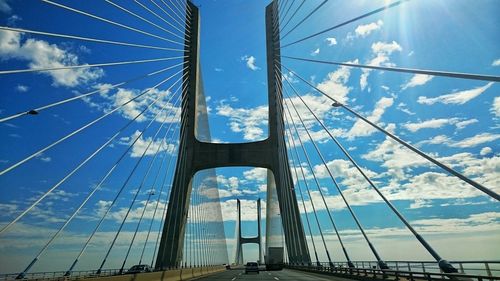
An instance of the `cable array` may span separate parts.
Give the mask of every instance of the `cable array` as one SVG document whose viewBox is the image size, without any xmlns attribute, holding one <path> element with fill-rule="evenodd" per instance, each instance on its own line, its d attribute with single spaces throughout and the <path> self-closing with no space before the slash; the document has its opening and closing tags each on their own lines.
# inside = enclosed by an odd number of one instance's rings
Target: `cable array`
<svg viewBox="0 0 500 281">
<path fill-rule="evenodd" d="M 107 246 L 99 250 L 101 257 L 94 266 L 96 274 L 104 274 L 110 263 L 120 262 L 120 267 L 117 274 L 125 273 L 131 265 L 147 265 L 154 268 L 164 222 L 170 200 L 171 187 L 175 174 L 174 166 L 184 165 L 177 161 L 185 152 L 179 144 L 187 118 L 183 110 L 191 83 L 197 83 L 189 79 L 192 68 L 190 62 L 194 55 L 190 54 L 193 13 L 189 2 L 182 0 L 141 0 L 120 4 L 112 0 L 105 0 L 104 4 L 130 21 L 116 20 L 100 15 L 99 11 L 93 11 L 62 4 L 52 0 L 39 0 L 44 4 L 70 16 L 78 15 L 89 21 L 132 34 L 130 41 L 62 33 L 4 26 L 0 27 L 0 31 L 66 40 L 91 43 L 98 47 L 115 46 L 123 49 L 134 48 L 142 50 L 143 58 L 116 59 L 103 62 L 87 63 L 70 62 L 55 66 L 0 70 L 0 75 L 31 75 L 66 71 L 102 69 L 108 71 L 116 70 L 121 74 L 103 78 L 116 81 L 101 81 L 86 85 L 88 89 L 79 94 L 40 105 L 26 108 L 16 113 L 8 112 L 0 118 L 0 123 L 20 121 L 24 118 L 30 118 L 33 123 L 37 122 L 37 116 L 50 112 L 56 112 L 81 103 L 94 103 L 107 109 L 99 110 L 96 117 L 45 144 L 3 168 L 0 172 L 0 177 L 25 169 L 25 165 L 45 153 L 57 149 L 64 143 L 72 144 L 86 137 L 85 132 L 113 124 L 114 128 L 83 158 L 61 170 L 64 174 L 57 182 L 42 192 L 0 229 L 0 236 L 8 235 L 17 223 L 29 221 L 34 212 L 39 209 L 60 189 L 67 189 L 67 184 L 71 179 L 81 177 L 82 173 L 104 157 L 111 162 L 93 172 L 99 179 L 63 218 L 61 223 L 55 223 L 54 230 L 38 250 L 35 256 L 18 275 L 16 279 L 23 279 L 59 240 L 85 217 L 92 216 L 92 220 L 84 222 L 92 228 L 67 266 L 64 276 L 71 276 L 98 237 L 106 233 L 112 233 Z M 227 249 L 217 188 L 213 189 L 214 183 L 201 182 L 204 178 L 213 179 L 215 175 L 212 169 L 203 175 L 197 175 L 192 189 L 185 234 L 183 240 L 182 267 L 203 267 L 219 265 L 228 262 Z M 113 104 L 107 101 L 131 86 L 144 88 L 129 97 Z M 110 191 L 114 197 L 99 211 L 92 204 L 102 199 Z M 124 118 L 118 118 L 125 110 L 138 105 L 138 109 L 131 115 Z M 146 43 L 133 42 L 142 36 Z M 116 214 L 122 210 L 124 215 L 116 219 Z M 117 245 L 126 244 L 125 251 Z M 131 138 L 126 135 L 136 130 Z M 118 185 L 109 190 L 108 185 Z"/>
<path fill-rule="evenodd" d="M 302 18 L 297 18 L 297 14 L 303 7 L 304 1 L 292 1 L 278 0 L 276 5 L 275 20 L 273 28 L 274 51 L 279 54 L 274 57 L 274 76 L 277 86 L 276 98 L 285 124 L 283 132 L 287 143 L 285 152 L 288 156 L 300 197 L 296 198 L 302 202 L 303 212 L 303 226 L 308 232 L 317 267 L 321 264 L 318 254 L 319 247 L 311 227 L 311 215 L 314 220 L 324 252 L 331 268 L 336 266 L 328 245 L 325 241 L 324 229 L 332 228 L 347 264 L 350 269 L 356 267 L 349 255 L 349 250 L 344 243 L 341 232 L 335 222 L 335 213 L 330 209 L 320 182 L 316 173 L 312 158 L 320 160 L 320 164 L 326 172 L 335 192 L 339 195 L 371 252 L 377 261 L 379 269 L 386 270 L 390 269 L 370 239 L 352 205 L 349 198 L 344 193 L 346 187 L 342 187 L 336 174 L 328 167 L 328 161 L 311 132 L 312 126 L 319 126 L 320 132 L 314 133 L 325 133 L 359 174 L 366 183 L 407 229 L 420 244 L 436 261 L 443 272 L 450 273 L 458 271 L 436 251 L 410 222 L 387 197 L 335 136 L 320 117 L 314 111 L 294 84 L 300 82 L 331 101 L 331 108 L 343 109 L 350 114 L 416 154 L 494 199 L 500 200 L 499 195 L 490 188 L 486 187 L 449 166 L 430 154 L 422 151 L 364 116 L 349 106 L 336 100 L 320 89 L 296 70 L 286 66 L 290 60 L 314 64 L 320 64 L 401 73 L 421 74 L 461 79 L 500 82 L 500 77 L 491 75 L 388 66 L 367 65 L 356 63 L 304 58 L 281 54 L 287 48 L 332 31 L 365 18 L 402 5 L 410 0 L 391 2 L 380 8 L 304 37 L 294 41 L 281 43 L 285 39 L 323 8 L 327 1 L 319 2 L 313 5 L 312 10 L 306 12 Z M 325 227 L 326 220 L 318 219 L 318 206 L 327 214 L 330 225 Z M 309 183 L 312 179 L 315 185 L 318 199 L 321 205 L 314 201 L 311 187 Z M 303 118 L 314 119 L 315 125 L 306 124 Z M 312 144 L 314 155 L 305 146 L 306 141 Z M 290 77 L 281 71 L 288 72 L 296 81 L 292 82 Z M 282 221 L 284 228 L 291 222 Z M 301 189 L 305 185 L 306 195 Z M 287 248 L 288 253 L 294 249 Z M 310 178 L 306 178 L 306 170 Z M 328 187 L 329 194 L 333 191 Z M 298 107 L 306 111 L 299 111 Z M 289 93 L 293 92 L 293 98 Z"/>
</svg>

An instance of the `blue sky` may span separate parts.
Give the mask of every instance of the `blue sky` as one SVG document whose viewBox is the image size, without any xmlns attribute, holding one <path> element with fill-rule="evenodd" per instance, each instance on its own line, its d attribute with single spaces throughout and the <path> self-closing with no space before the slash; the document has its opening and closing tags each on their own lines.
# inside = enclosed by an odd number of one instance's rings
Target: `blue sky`
<svg viewBox="0 0 500 281">
<path fill-rule="evenodd" d="M 499 121 L 500 115 L 499 86 L 494 83 L 346 68 L 281 59 L 284 64 L 325 92 L 447 164 L 500 193 Z M 397 207 L 445 258 L 452 259 L 498 259 L 499 231 L 500 212 L 498 204 L 376 132 L 344 111 L 332 108 L 327 100 L 291 74 L 284 71 L 286 77 Z M 471 8 L 470 1 L 430 1 L 413 1 L 283 49 L 282 55 L 323 60 L 500 75 L 498 5 L 493 1 L 482 1 Z M 265 139 L 267 134 L 267 96 L 264 9 L 268 1 L 199 1 L 201 16 L 201 60 L 212 140 L 218 142 L 243 142 Z M 110 201 L 158 128 L 164 115 L 162 108 L 176 109 L 175 99 L 162 98 L 174 79 L 153 91 L 151 96 L 161 98 L 161 105 L 155 104 L 150 112 L 125 130 L 120 136 L 0 239 L 2 250 L 0 272 L 20 271 L 70 213 L 153 117 L 159 115 L 119 167 L 35 267 L 33 271 L 65 269 L 74 257 L 96 219 Z M 2 191 L 0 221 L 8 222 L 91 153 L 153 100 L 136 101 L 87 130 L 0 177 Z M 179 71 L 178 67 L 85 99 L 49 109 L 36 116 L 25 116 L 1 124 L 0 166 L 2 170 L 98 117 L 135 95 Z M 0 113 L 2 117 L 117 83 L 180 63 L 181 59 L 132 65 L 9 75 L 1 75 Z M 431 259 L 366 184 L 296 98 L 291 99 L 301 113 L 342 188 L 384 259 Z M 0 65 L 3 70 L 160 58 L 181 56 L 182 52 L 136 48 L 0 31 Z M 0 1 L 1 25 L 21 28 L 173 48 L 181 46 L 94 20 L 39 1 L 5 1 Z M 245 235 L 255 235 L 255 199 L 266 197 L 265 169 L 242 168 L 217 168 L 217 177 L 230 256 L 233 252 L 236 197 L 243 201 Z M 342 235 L 354 261 L 372 258 L 304 131 L 299 130 Z M 387 1 L 330 1 L 321 10 L 281 41 L 283 45 L 380 7 Z M 80 269 L 93 268 L 102 255 L 98 248 L 107 246 L 147 167 L 142 164 L 106 220 L 95 244 L 81 262 Z M 175 37 L 104 2 L 93 3 L 60 1 L 65 4 L 177 41 Z M 130 240 L 137 218 L 128 223 L 109 264 L 112 268 L 120 265 L 123 248 Z M 320 207 L 319 214 L 334 260 L 343 260 L 324 209 Z M 139 6 L 125 1 L 115 1 L 161 26 L 170 29 L 164 22 Z M 309 0 L 285 29 L 284 34 L 318 4 Z M 301 155 L 314 203 L 321 207 L 319 195 L 310 171 Z M 154 185 L 150 179 L 140 196 L 132 214 L 140 214 L 150 186 Z M 145 160 L 150 161 L 162 141 L 158 137 Z M 256 247 L 248 247 L 245 259 L 256 260 Z M 176 150 L 174 141 L 166 150 L 165 158 Z M 319 239 L 317 227 L 313 227 L 314 240 Z M 306 207 L 310 213 L 310 198 L 306 196 Z M 318 249 L 321 259 L 325 260 L 324 249 Z M 153 227 L 160 226 L 158 217 Z M 141 235 L 148 231 L 143 225 Z"/>
</svg>

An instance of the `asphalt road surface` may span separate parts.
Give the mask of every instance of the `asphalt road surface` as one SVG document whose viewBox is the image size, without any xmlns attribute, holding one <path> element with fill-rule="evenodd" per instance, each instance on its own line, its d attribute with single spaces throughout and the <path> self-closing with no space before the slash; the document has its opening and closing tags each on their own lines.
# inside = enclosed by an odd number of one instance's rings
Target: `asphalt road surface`
<svg viewBox="0 0 500 281">
<path fill-rule="evenodd" d="M 223 272 L 215 274 L 205 277 L 196 279 L 196 280 L 211 281 L 209 280 L 224 281 L 263 280 L 270 281 L 317 281 L 325 281 L 329 280 L 342 281 L 352 281 L 352 279 L 347 279 L 336 277 L 312 273 L 293 270 L 285 269 L 281 271 L 260 271 L 259 274 L 255 273 L 251 273 L 245 274 L 243 269 L 235 269 L 231 270 L 227 270 Z"/>
</svg>

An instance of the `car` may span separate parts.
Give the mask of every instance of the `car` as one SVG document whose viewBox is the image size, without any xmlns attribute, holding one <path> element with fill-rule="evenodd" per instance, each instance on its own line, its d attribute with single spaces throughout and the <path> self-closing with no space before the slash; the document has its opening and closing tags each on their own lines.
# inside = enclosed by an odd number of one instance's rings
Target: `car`
<svg viewBox="0 0 500 281">
<path fill-rule="evenodd" d="M 145 264 L 140 264 L 142 265 L 135 265 L 130 268 L 127 272 L 127 274 L 134 274 L 139 273 L 152 272 L 152 270 L 150 266 Z"/>
<path fill-rule="evenodd" d="M 256 262 L 247 262 L 246 266 L 245 267 L 245 274 L 248 274 L 248 272 L 257 272 L 255 273 L 259 274 L 259 270 L 258 263 Z"/>
</svg>

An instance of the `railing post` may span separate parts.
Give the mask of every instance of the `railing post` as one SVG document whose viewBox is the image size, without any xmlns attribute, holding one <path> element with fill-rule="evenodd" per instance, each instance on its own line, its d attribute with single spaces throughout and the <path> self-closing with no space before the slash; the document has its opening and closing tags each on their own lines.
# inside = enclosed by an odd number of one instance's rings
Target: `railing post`
<svg viewBox="0 0 500 281">
<path fill-rule="evenodd" d="M 488 262 L 483 263 L 485 264 L 486 271 L 488 276 L 491 277 L 492 277 L 492 275 Z"/>
</svg>

